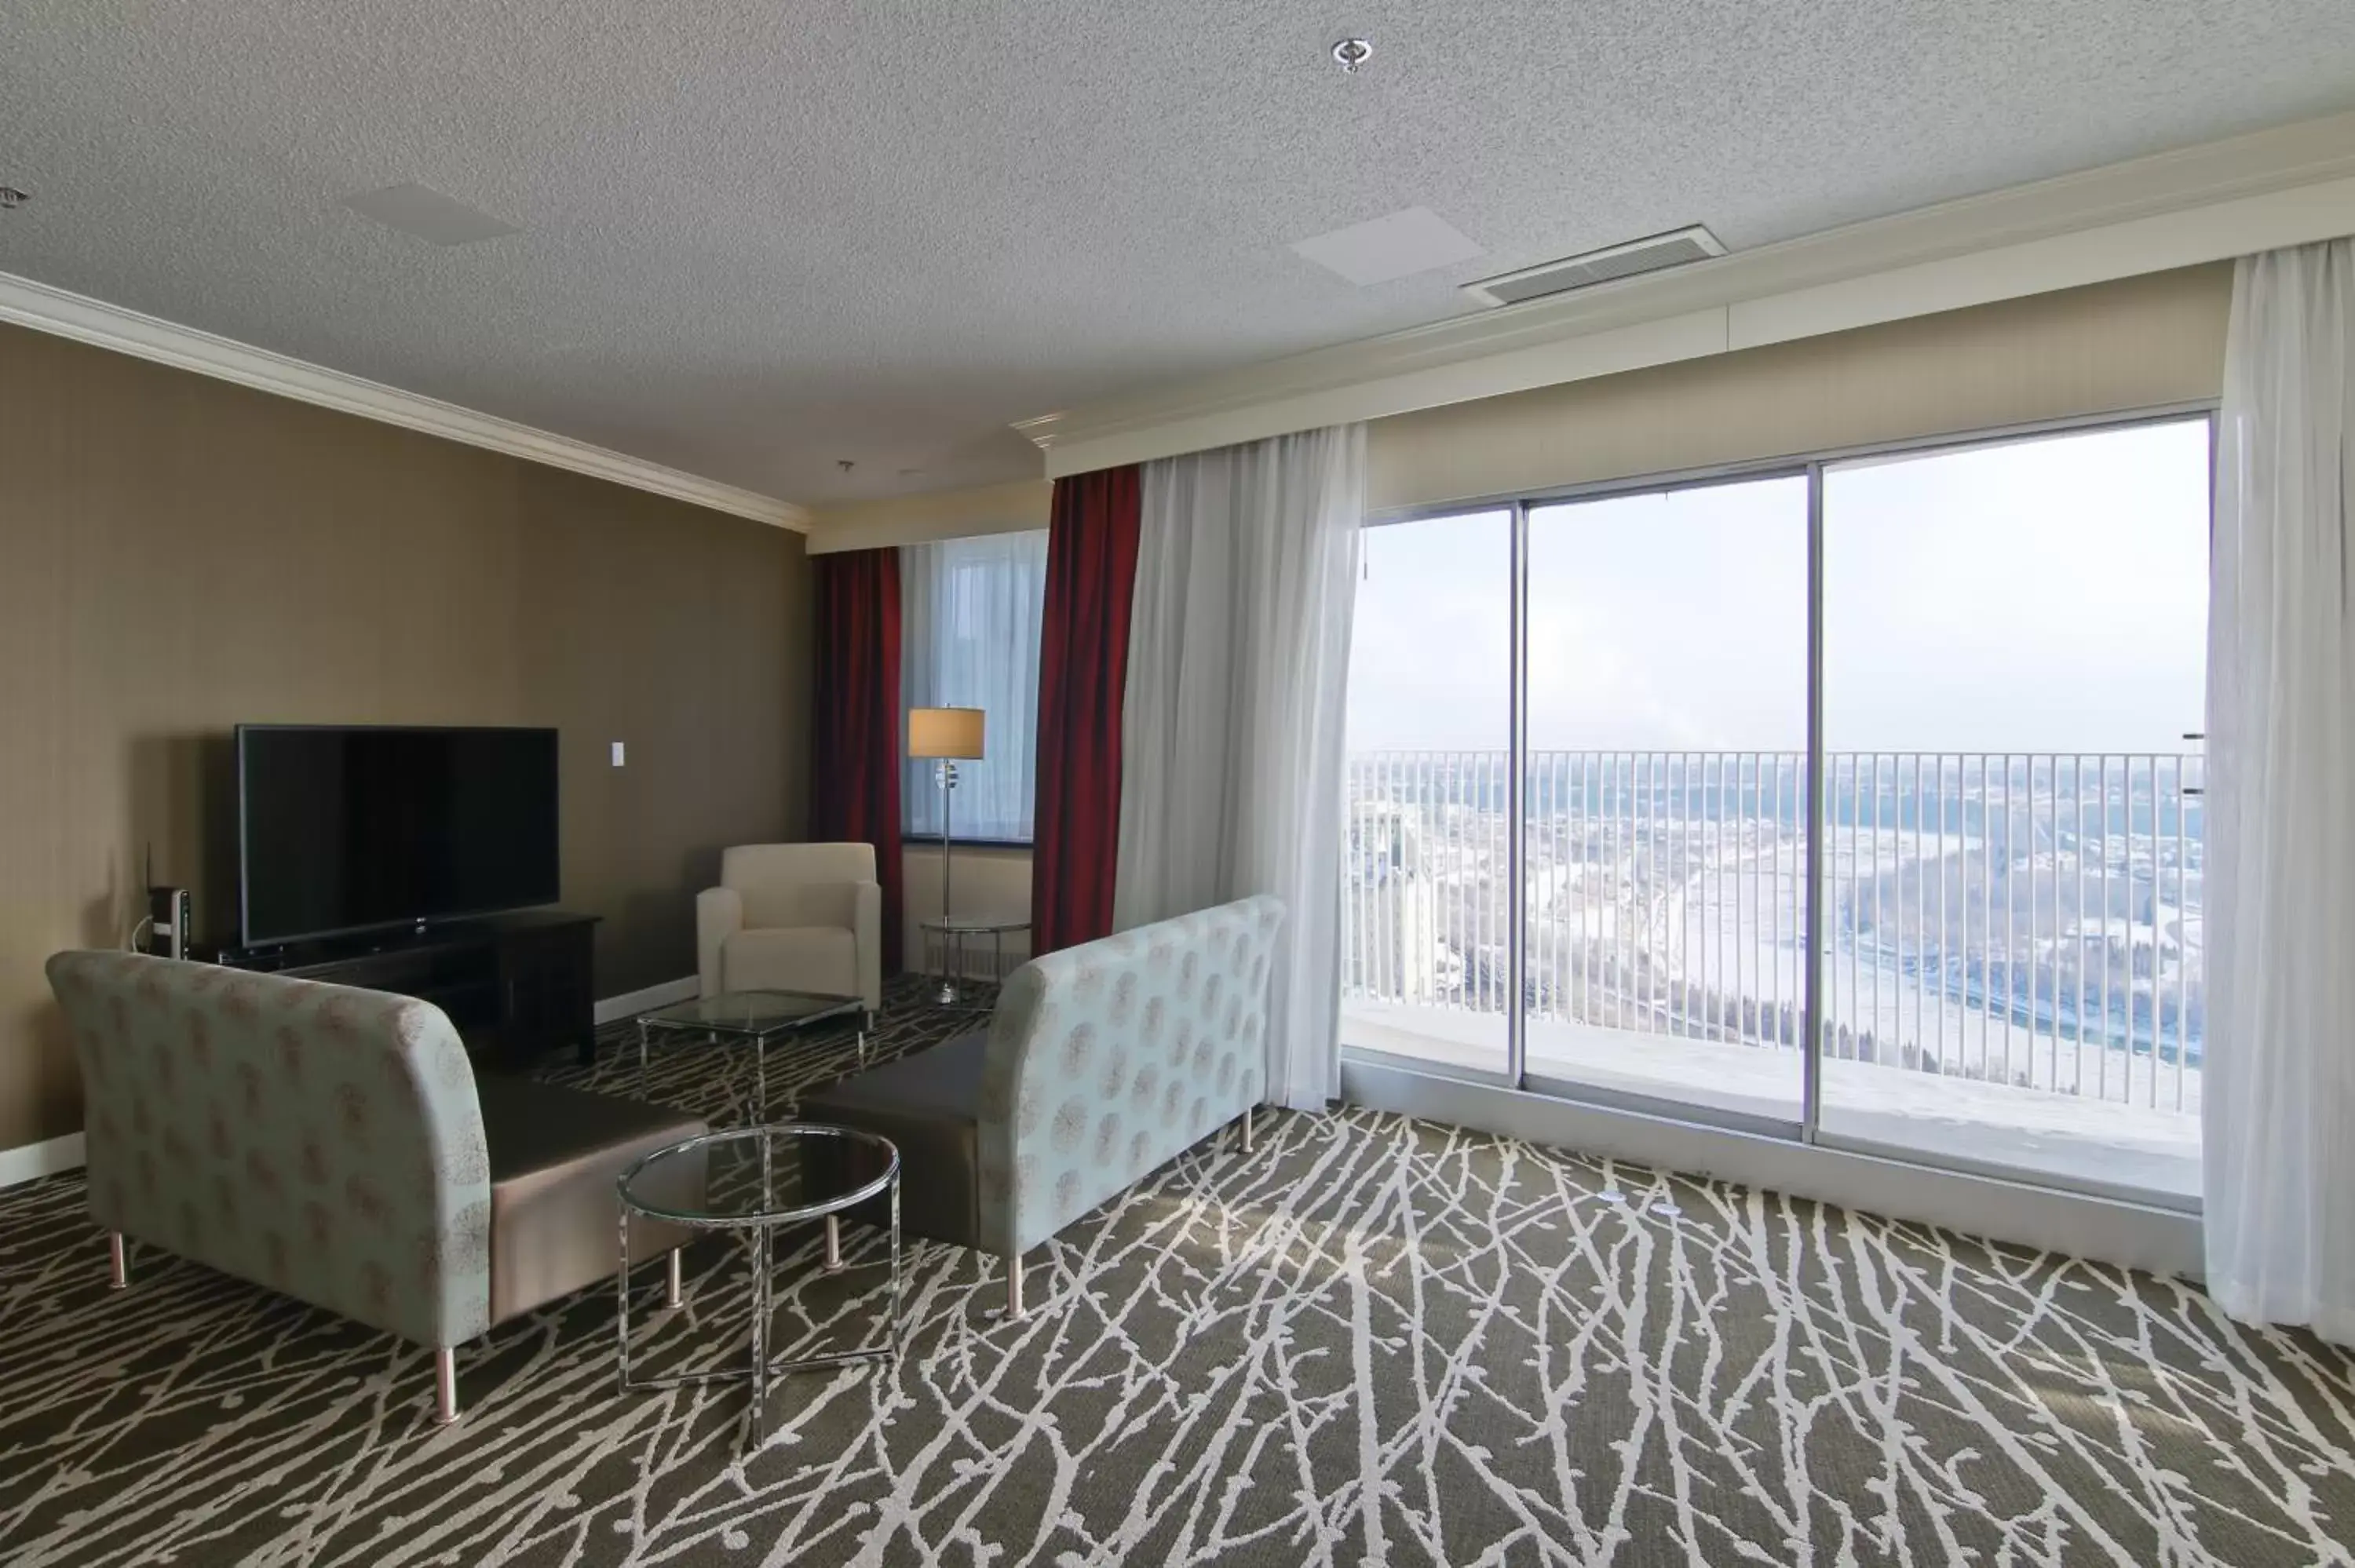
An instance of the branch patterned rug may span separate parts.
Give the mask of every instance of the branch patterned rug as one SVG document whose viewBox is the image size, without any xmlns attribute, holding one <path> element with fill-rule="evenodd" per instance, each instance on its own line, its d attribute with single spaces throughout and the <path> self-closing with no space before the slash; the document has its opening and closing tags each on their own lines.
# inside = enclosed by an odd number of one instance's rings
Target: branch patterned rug
<svg viewBox="0 0 2355 1568">
<path fill-rule="evenodd" d="M 955 1248 L 911 1248 L 906 1350 L 898 1366 L 808 1374 L 774 1396 L 773 1438 L 749 1454 L 741 1390 L 615 1393 L 613 1295 L 595 1290 L 460 1351 L 463 1424 L 433 1429 L 428 1354 L 202 1269 L 135 1248 L 132 1289 L 114 1295 L 72 1176 L 0 1192 L 0 1553 L 7 1564 L 2286 1564 L 2355 1563 L 2355 1359 L 2306 1337 L 2234 1328 L 2193 1287 L 1384 1114 L 1265 1117 L 1255 1153 L 1209 1142 L 1030 1255 L 1031 1316 L 1004 1320 L 997 1274 Z M 690 1252 L 687 1307 L 659 1314 L 659 1269 L 641 1276 L 646 1371 L 709 1369 L 743 1353 L 741 1252 L 716 1240 Z M 872 1330 L 879 1245 L 859 1238 L 846 1275 L 821 1274 L 813 1234 L 779 1263 L 778 1351 L 838 1347 Z M 741 1053 L 663 1046 L 642 1089 L 633 1046 L 549 1075 L 737 1118 L 751 1077 Z M 964 1024 L 900 989 L 874 1044 L 883 1053 L 917 1048 Z M 827 1080 L 854 1063 L 852 1034 L 837 1030 L 772 1066 L 773 1089 Z"/>
</svg>

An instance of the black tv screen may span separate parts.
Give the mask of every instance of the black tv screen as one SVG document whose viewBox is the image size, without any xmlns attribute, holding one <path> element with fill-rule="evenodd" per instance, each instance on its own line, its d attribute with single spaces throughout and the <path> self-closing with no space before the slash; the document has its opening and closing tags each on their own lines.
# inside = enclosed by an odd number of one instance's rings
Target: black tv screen
<svg viewBox="0 0 2355 1568">
<path fill-rule="evenodd" d="M 235 735 L 238 758 L 241 938 L 247 946 L 505 911 L 555 902 L 559 897 L 557 732 L 551 729 L 240 726 Z"/>
</svg>

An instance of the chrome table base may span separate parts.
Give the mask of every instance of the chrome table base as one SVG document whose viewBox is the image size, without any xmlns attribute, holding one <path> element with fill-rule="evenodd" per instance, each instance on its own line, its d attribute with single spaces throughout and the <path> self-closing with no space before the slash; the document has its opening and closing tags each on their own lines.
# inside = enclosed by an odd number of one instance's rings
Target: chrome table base
<svg viewBox="0 0 2355 1568">
<path fill-rule="evenodd" d="M 757 1448 L 771 1436 L 770 1402 L 774 1381 L 801 1372 L 868 1362 L 897 1364 L 903 1339 L 902 1245 L 897 1165 L 889 1184 L 888 1312 L 886 1341 L 880 1346 L 783 1359 L 773 1358 L 769 1341 L 775 1310 L 771 1232 L 785 1221 L 709 1226 L 745 1231 L 751 1250 L 752 1277 L 750 1353 L 742 1365 L 706 1372 L 648 1376 L 633 1372 L 630 1331 L 629 1211 L 624 1207 L 619 1224 L 620 1267 L 618 1295 L 619 1387 L 625 1393 L 719 1383 L 743 1383 L 751 1389 L 748 1448 Z M 843 1268 L 837 1214 L 825 1214 L 825 1266 L 829 1272 Z M 680 1248 L 670 1252 L 667 1298 L 673 1308 L 681 1305 Z M 670 1215 L 666 1223 L 685 1223 Z"/>
</svg>

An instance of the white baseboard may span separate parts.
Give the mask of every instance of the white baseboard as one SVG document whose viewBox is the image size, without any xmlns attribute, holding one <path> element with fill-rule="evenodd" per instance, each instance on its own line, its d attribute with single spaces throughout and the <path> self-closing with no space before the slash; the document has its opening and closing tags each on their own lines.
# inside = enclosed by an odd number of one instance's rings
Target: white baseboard
<svg viewBox="0 0 2355 1568">
<path fill-rule="evenodd" d="M 1468 1127 L 1660 1170 L 1709 1177 L 1989 1239 L 2196 1280 L 2203 1268 L 2201 1221 L 2197 1215 L 1700 1125 L 1344 1058 L 1341 1097 L 1353 1104 Z"/>
<path fill-rule="evenodd" d="M 688 976 L 597 1001 L 594 1005 L 593 1019 L 598 1026 L 629 1018 L 652 1009 L 696 998 L 700 992 L 699 978 Z"/>
<path fill-rule="evenodd" d="M 0 1151 L 0 1189 L 80 1168 L 85 1163 L 84 1134 L 77 1132 L 37 1143 Z"/>
<path fill-rule="evenodd" d="M 85 1162 L 83 1133 L 77 1132 L 24 1147 L 0 1150 L 0 1189 L 80 1168 Z M 598 1025 L 625 1019 L 650 1009 L 695 997 L 700 991 L 698 977 L 689 976 L 595 1002 L 593 1015 Z"/>
</svg>

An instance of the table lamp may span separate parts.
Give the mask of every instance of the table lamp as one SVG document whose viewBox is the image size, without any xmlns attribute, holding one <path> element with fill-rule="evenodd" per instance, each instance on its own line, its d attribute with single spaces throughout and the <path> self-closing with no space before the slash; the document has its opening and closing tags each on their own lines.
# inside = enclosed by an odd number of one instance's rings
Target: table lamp
<svg viewBox="0 0 2355 1568">
<path fill-rule="evenodd" d="M 911 708 L 908 716 L 907 755 L 911 758 L 937 759 L 936 775 L 942 793 L 942 854 L 943 920 L 950 919 L 951 801 L 957 777 L 956 761 L 984 759 L 985 712 L 977 708 Z M 943 982 L 936 1000 L 944 1004 L 955 1002 L 959 997 L 955 976 L 948 973 L 944 963 Z"/>
</svg>

